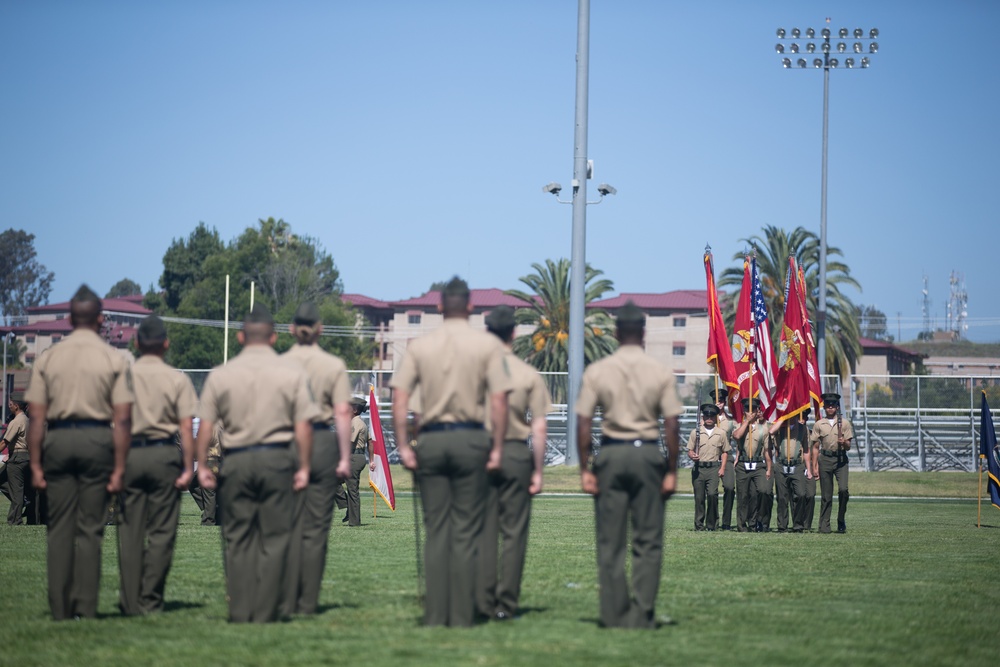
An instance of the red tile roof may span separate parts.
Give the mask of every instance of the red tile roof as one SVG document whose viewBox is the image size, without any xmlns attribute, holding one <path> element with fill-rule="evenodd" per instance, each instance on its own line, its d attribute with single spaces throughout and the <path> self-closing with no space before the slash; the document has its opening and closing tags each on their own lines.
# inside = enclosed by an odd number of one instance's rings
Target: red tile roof
<svg viewBox="0 0 1000 667">
<path fill-rule="evenodd" d="M 708 309 L 707 290 L 676 290 L 663 293 L 622 293 L 617 296 L 592 302 L 587 306 L 593 308 L 601 308 L 611 310 L 623 307 L 630 299 L 638 308 L 646 310 L 687 310 L 704 311 Z"/>
<path fill-rule="evenodd" d="M 391 309 L 391 303 L 363 295 L 359 294 L 342 294 L 340 299 L 344 302 L 357 307 L 365 307 L 385 309 Z"/>
<path fill-rule="evenodd" d="M 151 314 L 153 312 L 141 306 L 142 297 L 138 295 L 120 298 L 108 298 L 102 299 L 104 312 L 118 312 L 143 316 Z M 66 302 L 30 307 L 25 310 L 30 314 L 70 312 L 70 301 Z"/>
<path fill-rule="evenodd" d="M 926 356 L 916 352 L 902 348 L 894 344 L 889 342 L 860 337 L 859 342 L 864 351 L 875 350 L 892 350 L 919 358 Z"/>
<path fill-rule="evenodd" d="M 529 306 L 527 302 L 506 294 L 502 290 L 495 288 L 487 289 L 470 289 L 470 302 L 474 308 L 492 308 L 501 305 L 507 305 L 515 308 Z M 417 308 L 424 307 L 437 307 L 441 302 L 441 295 L 439 290 L 431 290 L 421 296 L 404 300 L 390 302 L 389 306 L 401 308 L 413 307 Z"/>
</svg>

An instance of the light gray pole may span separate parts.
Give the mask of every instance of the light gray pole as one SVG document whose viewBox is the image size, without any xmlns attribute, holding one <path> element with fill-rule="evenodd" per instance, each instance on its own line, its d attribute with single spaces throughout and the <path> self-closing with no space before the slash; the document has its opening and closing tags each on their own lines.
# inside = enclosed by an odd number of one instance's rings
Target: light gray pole
<svg viewBox="0 0 1000 667">
<path fill-rule="evenodd" d="M 578 0 L 578 32 L 573 181 L 572 209 L 573 213 L 570 282 L 570 310 L 568 340 L 568 358 L 567 465 L 575 465 L 579 462 L 578 458 L 575 403 L 578 395 L 584 367 L 584 333 L 585 307 L 587 172 L 589 49 L 589 0 Z"/>
<path fill-rule="evenodd" d="M 828 161 L 828 134 L 830 57 L 828 53 L 824 55 L 824 87 L 823 110 L 821 189 L 821 209 L 819 263 L 819 287 L 817 321 L 817 361 L 819 368 L 820 379 L 827 372 L 825 335 L 827 310 L 826 306 L 827 296 L 826 284 L 827 280 L 827 183 Z M 829 37 L 825 41 L 829 45 Z"/>
</svg>

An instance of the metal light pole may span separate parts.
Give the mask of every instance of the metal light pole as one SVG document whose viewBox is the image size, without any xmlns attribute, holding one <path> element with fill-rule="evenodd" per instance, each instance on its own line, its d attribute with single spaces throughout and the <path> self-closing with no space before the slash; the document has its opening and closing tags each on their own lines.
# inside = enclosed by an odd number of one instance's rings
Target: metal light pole
<svg viewBox="0 0 1000 667">
<path fill-rule="evenodd" d="M 6 423 L 7 415 L 7 406 L 9 399 L 7 388 L 7 355 L 8 341 L 11 335 L 11 332 L 5 332 L 3 336 L 3 342 L 2 387 L 3 391 L 2 410 L 2 423 Z"/>
<path fill-rule="evenodd" d="M 564 204 L 572 204 L 572 225 L 568 351 L 567 465 L 578 464 L 575 403 L 578 395 L 584 367 L 584 324 L 585 320 L 586 244 L 586 205 L 600 203 L 605 195 L 617 193 L 614 187 L 606 184 L 598 185 L 600 199 L 587 202 L 587 181 L 590 176 L 587 154 L 588 126 L 589 42 L 590 5 L 589 0 L 578 0 L 578 31 L 573 176 L 571 201 L 557 200 Z M 543 187 L 543 191 L 558 196 L 562 188 L 558 183 L 551 183 Z"/>
<path fill-rule="evenodd" d="M 828 26 L 820 30 L 819 46 L 811 40 L 817 37 L 814 28 L 807 28 L 804 34 L 798 28 L 794 28 L 787 34 L 784 28 L 778 28 L 776 32 L 779 42 L 774 49 L 780 55 L 786 55 L 786 47 L 784 42 L 788 41 L 787 53 L 793 55 L 801 53 L 815 54 L 818 47 L 823 58 L 814 57 L 811 64 L 813 69 L 822 69 L 824 75 L 821 185 L 819 284 L 817 319 L 817 359 L 821 381 L 826 371 L 826 340 L 827 210 L 828 141 L 829 113 L 829 75 L 831 69 L 837 69 L 842 63 L 832 55 L 849 53 L 847 41 L 838 41 L 835 45 L 831 44 L 832 33 Z M 878 53 L 878 44 L 875 40 L 879 34 L 878 28 L 872 28 L 866 37 L 861 27 L 853 30 L 853 44 L 850 48 L 853 54 Z M 870 58 L 864 55 L 857 63 L 854 57 L 847 57 L 843 64 L 845 70 L 866 69 L 870 66 Z M 799 56 L 793 66 L 791 57 L 782 57 L 782 66 L 786 69 L 806 70 L 810 67 L 805 58 Z M 838 40 L 850 40 L 851 34 L 846 27 L 838 30 Z"/>
</svg>

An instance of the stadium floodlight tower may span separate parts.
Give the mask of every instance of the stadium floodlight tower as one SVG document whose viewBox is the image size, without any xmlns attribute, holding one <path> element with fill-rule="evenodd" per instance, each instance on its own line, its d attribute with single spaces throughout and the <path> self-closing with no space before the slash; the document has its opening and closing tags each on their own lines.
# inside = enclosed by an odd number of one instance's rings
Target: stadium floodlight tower
<svg viewBox="0 0 1000 667">
<path fill-rule="evenodd" d="M 598 185 L 599 200 L 587 201 L 587 180 L 592 177 L 592 163 L 587 157 L 588 125 L 588 112 L 590 0 L 578 0 L 578 25 L 573 172 L 572 189 L 572 200 L 559 202 L 572 205 L 572 226 L 571 247 L 569 329 L 568 333 L 567 442 L 566 464 L 571 465 L 577 463 L 577 442 L 575 404 L 584 368 L 585 268 L 586 205 L 599 203 L 607 195 L 616 193 L 615 187 L 605 184 Z M 551 183 L 543 187 L 543 191 L 558 197 L 562 187 L 557 183 Z"/>
<path fill-rule="evenodd" d="M 776 30 L 778 41 L 774 49 L 781 58 L 782 68 L 797 70 L 822 70 L 824 75 L 821 187 L 819 286 L 817 321 L 817 360 L 821 379 L 826 370 L 826 348 L 825 343 L 826 321 L 827 224 L 828 123 L 829 111 L 829 75 L 831 70 L 842 69 L 850 70 L 867 69 L 870 65 L 870 57 L 878 52 L 879 29 L 872 28 L 866 32 L 859 27 L 852 30 L 840 27 L 835 37 L 829 26 L 830 21 L 827 17 L 826 24 L 819 32 L 819 37 L 813 28 L 807 28 L 804 32 L 795 26 L 787 32 L 783 27 Z"/>
</svg>

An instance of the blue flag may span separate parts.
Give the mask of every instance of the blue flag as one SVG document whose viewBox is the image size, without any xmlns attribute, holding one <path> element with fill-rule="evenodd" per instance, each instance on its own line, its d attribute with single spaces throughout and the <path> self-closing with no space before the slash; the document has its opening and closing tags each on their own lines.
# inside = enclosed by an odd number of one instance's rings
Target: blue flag
<svg viewBox="0 0 1000 667">
<path fill-rule="evenodd" d="M 997 440 L 993 422 L 985 391 L 983 390 L 981 408 L 980 457 L 986 458 L 988 474 L 988 488 L 992 504 L 1000 510 L 1000 453 L 997 448 Z"/>
</svg>

